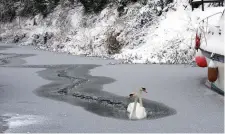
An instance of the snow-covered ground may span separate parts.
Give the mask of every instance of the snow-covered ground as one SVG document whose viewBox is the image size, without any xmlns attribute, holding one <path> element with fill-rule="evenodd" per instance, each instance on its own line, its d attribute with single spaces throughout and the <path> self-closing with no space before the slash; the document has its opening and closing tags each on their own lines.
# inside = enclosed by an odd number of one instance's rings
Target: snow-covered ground
<svg viewBox="0 0 225 134">
<path fill-rule="evenodd" d="M 125 13 L 120 18 L 116 6 L 109 6 L 103 10 L 100 14 L 96 14 L 84 15 L 84 11 L 82 6 L 78 4 L 74 9 L 69 9 L 58 6 L 52 14 L 51 14 L 45 19 L 38 15 L 35 18 L 38 25 L 33 27 L 34 18 L 30 19 L 21 20 L 20 24 L 21 28 L 19 30 L 18 21 L 17 20 L 10 24 L 1 25 L 0 35 L 4 41 L 11 41 L 16 34 L 21 40 L 19 40 L 19 44 L 26 45 L 34 45 L 41 49 L 69 53 L 75 55 L 84 55 L 91 56 L 108 57 L 116 59 L 121 59 L 129 63 L 168 63 L 172 64 L 181 63 L 189 63 L 193 62 L 193 57 L 195 53 L 194 48 L 194 40 L 196 28 L 201 17 L 206 15 L 208 10 L 207 6 L 204 12 L 200 11 L 201 7 L 192 11 L 190 6 L 187 0 L 176 0 L 162 9 L 156 5 L 157 0 L 153 1 L 148 1 L 148 4 L 144 6 L 139 3 L 129 4 L 125 9 Z M 111 44 L 119 44 L 123 49 L 117 54 L 109 55 L 107 52 L 107 43 L 110 38 L 115 38 L 116 42 L 111 42 Z M 157 13 L 161 10 L 163 11 L 161 16 L 157 16 Z M 47 39 L 47 44 L 44 40 L 45 36 Z M 210 9 L 208 13 L 212 13 Z"/>
<path fill-rule="evenodd" d="M 20 132 L 24 133 L 29 132 L 113 132 L 140 132 L 159 132 L 163 133 L 170 132 L 188 132 L 211 132 L 220 133 L 224 132 L 224 98 L 218 94 L 205 87 L 203 83 L 206 78 L 205 74 L 206 70 L 201 68 L 181 65 L 108 65 L 114 60 L 103 60 L 98 58 L 86 57 L 81 57 L 64 54 L 59 54 L 48 52 L 34 50 L 28 47 L 24 47 L 8 48 L 6 47 L 0 51 L 3 58 L 9 54 L 17 53 L 18 54 L 36 54 L 34 56 L 23 58 L 26 62 L 25 65 L 36 65 L 91 64 L 96 64 L 100 66 L 91 70 L 89 75 L 96 76 L 103 76 L 110 77 L 116 80 L 115 82 L 103 85 L 102 90 L 117 95 L 125 97 L 131 92 L 140 87 L 145 87 L 149 93 L 142 96 L 149 100 L 159 102 L 176 110 L 176 114 L 166 117 L 153 120 L 142 120 L 136 121 L 122 120 L 100 116 L 92 112 L 87 111 L 80 106 L 72 105 L 59 101 L 53 100 L 49 97 L 43 98 L 35 95 L 34 92 L 39 87 L 51 82 L 40 77 L 36 72 L 45 68 L 20 68 L 0 67 L 0 125 L 1 123 L 1 117 L 10 127 L 4 132 Z M 17 58 L 8 58 L 7 60 L 11 61 L 10 65 L 18 65 L 23 62 Z M 6 46 L 11 46 L 8 44 L 0 44 Z M 100 84 L 94 82 L 93 86 Z M 59 95 L 58 100 L 62 99 Z M 72 100 L 71 104 L 76 103 Z"/>
</svg>

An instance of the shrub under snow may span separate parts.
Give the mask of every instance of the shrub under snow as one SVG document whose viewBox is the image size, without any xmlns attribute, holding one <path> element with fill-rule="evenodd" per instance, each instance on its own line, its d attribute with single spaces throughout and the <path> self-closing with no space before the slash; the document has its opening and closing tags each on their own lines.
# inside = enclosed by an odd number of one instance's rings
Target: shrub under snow
<svg viewBox="0 0 225 134">
<path fill-rule="evenodd" d="M 75 55 L 100 56 L 125 60 L 125 62 L 134 63 L 167 63 L 171 64 L 182 63 L 191 63 L 194 53 L 192 42 L 193 35 L 195 28 L 196 21 L 187 0 L 178 0 L 166 5 L 168 1 L 158 0 L 153 1 L 141 0 L 137 0 L 137 2 L 125 2 L 125 4 L 120 4 L 124 2 L 114 2 L 112 0 L 108 3 L 101 6 L 105 7 L 98 13 L 87 13 L 85 8 L 81 2 L 74 2 L 74 6 L 66 6 L 66 1 L 62 4 L 58 5 L 47 17 L 43 18 L 40 14 L 30 18 L 21 18 L 17 17 L 13 22 L 1 24 L 0 37 L 2 41 L 18 43 L 22 45 L 32 45 L 45 50 L 71 53 Z"/>
</svg>

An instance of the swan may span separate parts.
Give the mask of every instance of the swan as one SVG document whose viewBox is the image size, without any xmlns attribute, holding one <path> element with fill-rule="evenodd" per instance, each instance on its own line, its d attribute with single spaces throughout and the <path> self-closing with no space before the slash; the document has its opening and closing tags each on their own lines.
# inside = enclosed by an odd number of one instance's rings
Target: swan
<svg viewBox="0 0 225 134">
<path fill-rule="evenodd" d="M 141 99 L 141 94 L 142 92 L 146 92 L 147 93 L 146 89 L 145 88 L 141 88 L 138 93 L 139 94 L 135 93 L 130 94 L 130 97 L 135 97 L 135 102 L 130 103 L 127 108 L 127 110 L 129 113 L 129 118 L 132 119 L 142 119 L 146 117 L 147 115 L 145 108 L 143 106 L 142 97 Z M 139 98 L 139 103 L 137 102 L 138 100 Z"/>
<path fill-rule="evenodd" d="M 138 90 L 140 91 L 137 93 L 139 93 L 138 97 L 139 95 L 139 104 L 138 101 L 136 105 L 137 107 L 142 106 L 143 108 L 143 105 L 141 97 L 142 92 L 143 92 L 147 93 L 146 88 L 142 88 Z M 134 104 L 136 102 L 133 102 L 128 105 L 127 110 L 129 113 L 133 110 Z M 135 96 L 137 94 L 135 93 L 131 93 L 130 96 L 131 97 Z"/>
</svg>

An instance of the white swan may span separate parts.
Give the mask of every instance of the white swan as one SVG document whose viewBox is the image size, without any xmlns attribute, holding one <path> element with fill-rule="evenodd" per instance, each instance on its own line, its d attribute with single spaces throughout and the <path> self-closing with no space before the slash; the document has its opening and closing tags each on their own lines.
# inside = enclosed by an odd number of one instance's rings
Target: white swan
<svg viewBox="0 0 225 134">
<path fill-rule="evenodd" d="M 141 88 L 138 93 L 139 94 L 134 93 L 130 94 L 130 97 L 135 97 L 135 102 L 130 103 L 127 108 L 127 110 L 129 113 L 129 118 L 132 119 L 142 119 L 146 117 L 147 115 L 145 108 L 143 106 L 141 95 L 142 91 L 146 92 L 147 93 L 146 89 L 145 88 Z M 137 102 L 138 100 L 139 97 L 139 103 Z"/>
<path fill-rule="evenodd" d="M 139 97 L 139 103 L 137 102 L 136 106 L 139 107 L 139 106 L 143 107 L 142 99 L 141 96 L 142 92 L 146 92 L 147 93 L 146 89 L 145 88 L 141 88 L 138 93 L 139 94 L 134 93 L 130 94 L 130 97 L 136 97 L 134 96 Z M 127 108 L 127 110 L 129 113 L 133 110 L 134 104 L 136 102 L 133 102 L 129 104 Z"/>
</svg>

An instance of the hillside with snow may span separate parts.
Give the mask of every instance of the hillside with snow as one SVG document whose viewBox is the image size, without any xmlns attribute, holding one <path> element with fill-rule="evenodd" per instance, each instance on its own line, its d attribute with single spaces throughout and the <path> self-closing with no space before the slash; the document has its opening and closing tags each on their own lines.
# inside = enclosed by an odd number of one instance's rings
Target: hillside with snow
<svg viewBox="0 0 225 134">
<path fill-rule="evenodd" d="M 72 2 L 68 0 L 62 1 L 48 15 L 44 16 L 40 13 L 27 17 L 21 16 L 17 16 L 10 22 L 0 22 L 0 41 L 16 43 L 20 45 L 31 45 L 37 48 L 50 51 L 63 52 L 75 55 L 80 55 L 104 57 L 123 60 L 127 63 L 155 63 L 178 64 L 184 64 L 193 62 L 193 55 L 195 54 L 193 42 L 196 27 L 199 19 L 196 12 L 199 12 L 200 8 L 192 11 L 188 0 L 176 0 L 172 1 L 164 0 L 139 0 L 123 3 L 126 0 L 115 1 L 111 1 L 106 4 L 103 9 L 98 12 L 86 12 L 87 10 L 84 3 L 75 0 Z"/>
</svg>

